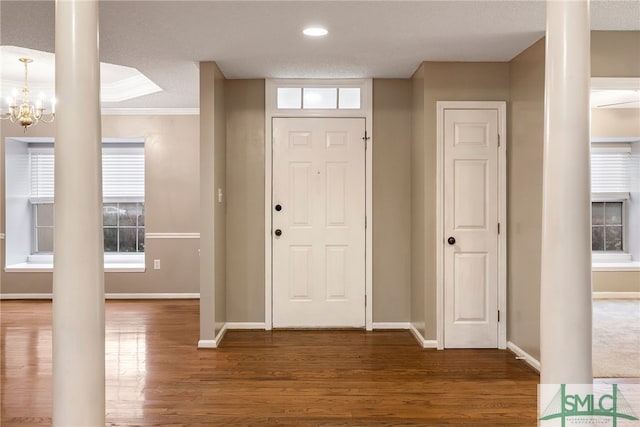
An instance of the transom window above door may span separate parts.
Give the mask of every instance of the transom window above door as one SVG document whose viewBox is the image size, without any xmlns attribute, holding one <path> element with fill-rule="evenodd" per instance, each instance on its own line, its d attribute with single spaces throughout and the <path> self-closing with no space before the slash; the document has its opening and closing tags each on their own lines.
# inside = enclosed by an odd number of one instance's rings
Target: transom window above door
<svg viewBox="0 0 640 427">
<path fill-rule="evenodd" d="M 312 109 L 331 110 L 335 109 L 348 110 L 357 110 L 361 108 L 361 89 L 358 87 L 277 87 L 277 109 Z"/>
<path fill-rule="evenodd" d="M 282 117 L 364 117 L 370 112 L 372 103 L 372 79 L 267 79 L 265 87 L 265 103 L 267 115 Z"/>
</svg>

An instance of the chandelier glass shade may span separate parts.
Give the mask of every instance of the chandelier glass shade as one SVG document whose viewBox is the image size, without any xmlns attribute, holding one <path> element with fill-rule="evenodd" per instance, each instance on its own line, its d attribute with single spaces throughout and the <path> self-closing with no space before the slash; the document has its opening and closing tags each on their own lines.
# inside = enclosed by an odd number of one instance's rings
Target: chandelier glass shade
<svg viewBox="0 0 640 427">
<path fill-rule="evenodd" d="M 41 121 L 47 123 L 53 122 L 55 117 L 55 100 L 51 99 L 51 112 L 47 112 L 47 110 L 44 106 L 44 97 L 40 96 L 33 105 L 30 101 L 30 91 L 28 87 L 28 64 L 33 61 L 28 58 L 21 58 L 18 60 L 24 64 L 24 85 L 21 91 L 21 102 L 18 98 L 19 93 L 15 90 L 13 96 L 8 97 L 7 100 L 9 111 L 1 116 L 0 119 L 8 120 L 23 127 L 25 131 L 29 127 L 36 124 Z"/>
</svg>

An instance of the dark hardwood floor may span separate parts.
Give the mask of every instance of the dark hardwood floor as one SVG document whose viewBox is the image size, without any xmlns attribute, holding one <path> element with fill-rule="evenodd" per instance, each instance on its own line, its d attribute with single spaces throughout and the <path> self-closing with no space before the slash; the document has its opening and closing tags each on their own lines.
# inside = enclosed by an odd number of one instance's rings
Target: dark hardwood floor
<svg viewBox="0 0 640 427">
<path fill-rule="evenodd" d="M 431 426 L 535 426 L 538 374 L 509 352 L 496 350 L 422 350 L 407 331 L 229 331 L 218 350 L 198 349 L 198 302 L 192 300 L 108 301 L 106 305 L 106 426 L 225 426 L 242 425 L 265 426 L 367 426 L 408 425 Z M 43 301 L 5 301 L 0 302 L 1 388 L 1 427 L 51 425 L 51 303 Z"/>
</svg>

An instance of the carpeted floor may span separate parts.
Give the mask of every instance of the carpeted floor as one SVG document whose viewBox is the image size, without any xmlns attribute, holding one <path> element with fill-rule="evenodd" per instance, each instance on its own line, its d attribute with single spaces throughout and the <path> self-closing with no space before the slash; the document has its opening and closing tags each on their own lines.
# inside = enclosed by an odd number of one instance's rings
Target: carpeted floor
<svg viewBox="0 0 640 427">
<path fill-rule="evenodd" d="M 594 377 L 601 378 L 619 378 L 640 377 L 640 300 L 594 300 L 593 305 L 593 367 Z"/>
</svg>

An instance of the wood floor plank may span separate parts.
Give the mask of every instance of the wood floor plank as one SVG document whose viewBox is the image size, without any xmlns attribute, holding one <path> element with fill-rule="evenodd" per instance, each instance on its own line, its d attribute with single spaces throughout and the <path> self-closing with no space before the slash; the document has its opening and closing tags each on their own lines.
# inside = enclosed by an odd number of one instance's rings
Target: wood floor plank
<svg viewBox="0 0 640 427">
<path fill-rule="evenodd" d="M 408 331 L 399 331 L 228 331 L 219 350 L 197 349 L 199 319 L 197 301 L 116 301 L 106 303 L 106 417 L 108 426 L 391 426 L 535 426 L 538 374 L 509 352 L 497 350 L 422 350 Z M 51 303 L 44 301 L 1 301 L 0 306 L 0 372 L 1 412 L 0 423 L 3 427 L 51 425 Z"/>
</svg>

